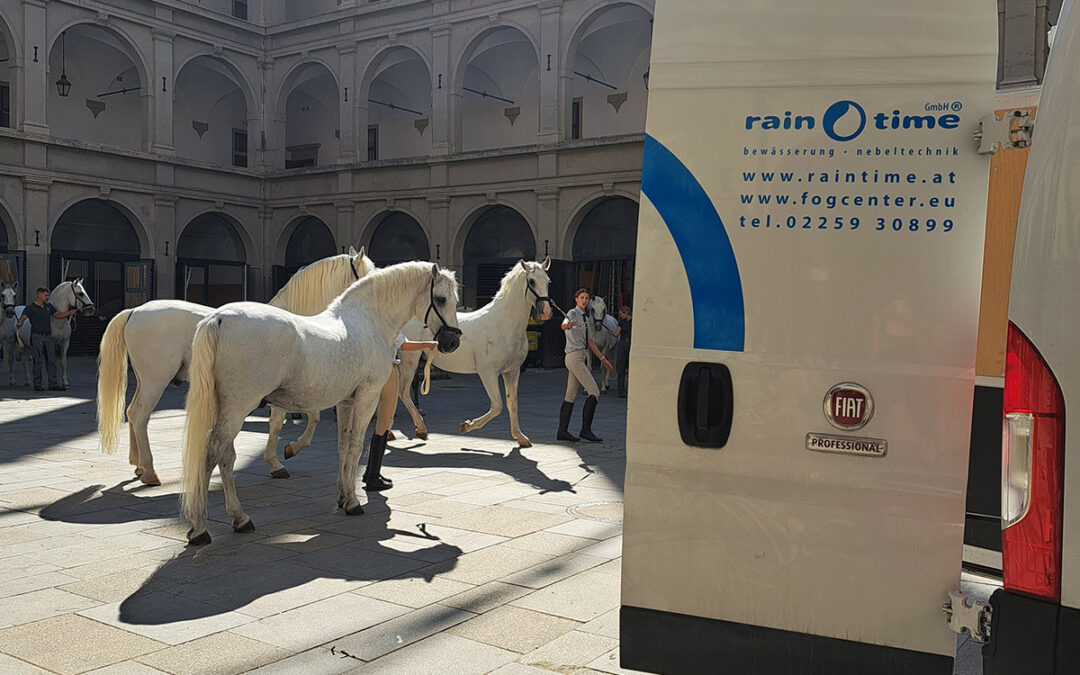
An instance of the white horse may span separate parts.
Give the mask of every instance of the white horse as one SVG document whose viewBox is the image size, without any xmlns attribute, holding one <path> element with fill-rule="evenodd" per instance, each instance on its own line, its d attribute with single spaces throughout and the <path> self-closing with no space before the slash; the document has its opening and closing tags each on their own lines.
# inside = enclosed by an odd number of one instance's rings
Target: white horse
<svg viewBox="0 0 1080 675">
<path fill-rule="evenodd" d="M 339 457 L 338 504 L 349 516 L 364 513 L 356 494 L 357 467 L 366 430 L 392 367 L 391 343 L 410 318 L 435 319 L 440 351 L 454 351 L 459 340 L 456 317 L 457 290 L 453 272 L 440 270 L 437 264 L 410 262 L 372 272 L 346 290 L 324 312 L 312 317 L 299 316 L 271 306 L 248 302 L 227 304 L 198 323 L 193 343 L 185 428 L 181 497 L 183 511 L 193 525 L 187 536 L 192 546 L 210 542 L 206 526 L 208 484 L 214 463 L 219 467 L 227 511 L 237 532 L 253 532 L 254 526 L 238 500 L 233 474 L 235 451 L 233 443 L 249 411 L 264 397 L 270 404 L 288 410 L 319 410 L 337 404 Z"/>
<path fill-rule="evenodd" d="M 21 317 L 24 306 L 16 306 L 15 301 L 18 287 L 17 283 L 0 282 L 0 301 L 4 315 L 0 319 L 0 346 L 3 350 L 4 365 L 9 379 L 9 387 L 15 387 L 15 372 L 21 362 L 22 363 L 24 386 L 29 387 L 31 383 L 31 328 L 29 322 L 24 322 L 22 328 L 17 328 L 17 320 Z"/>
<path fill-rule="evenodd" d="M 73 309 L 88 316 L 94 312 L 94 304 L 84 289 L 81 278 L 77 278 L 71 281 L 65 281 L 56 286 L 50 294 L 49 302 L 60 312 L 65 312 Z M 74 317 L 61 319 L 53 317 L 51 328 L 53 341 L 60 358 L 60 365 L 62 384 L 65 389 L 69 386 L 67 371 L 67 354 L 73 329 Z"/>
<path fill-rule="evenodd" d="M 614 318 L 606 312 L 606 304 L 603 298 L 599 296 L 592 296 L 586 308 L 586 317 L 588 321 L 588 334 L 603 356 L 607 358 L 609 362 L 614 363 L 615 357 L 615 349 L 619 339 L 613 331 L 617 329 L 617 323 Z M 609 390 L 608 383 L 611 372 L 601 367 L 601 390 L 605 393 Z M 594 355 L 586 349 L 590 371 L 593 366 Z"/>
<path fill-rule="evenodd" d="M 102 339 L 99 358 L 98 397 L 98 426 L 103 451 L 109 455 L 116 451 L 128 381 L 127 372 L 129 359 L 136 376 L 136 391 L 127 411 L 129 423 L 129 461 L 144 484 L 161 485 L 153 465 L 147 430 L 149 418 L 169 383 L 179 385 L 188 379 L 192 339 L 198 322 L 213 312 L 213 308 L 178 300 L 156 300 L 121 312 L 112 319 Z M 297 272 L 269 303 L 296 314 L 313 315 L 325 310 L 328 304 L 353 282 L 375 268 L 369 258 L 351 248 L 349 252 L 317 261 Z M 286 410 L 271 407 L 270 435 L 263 455 L 274 478 L 287 478 L 289 474 L 276 455 L 277 442 L 286 414 Z M 309 444 L 319 420 L 319 411 L 308 411 L 307 427 L 299 440 L 286 446 L 285 453 L 289 456 Z"/>
<path fill-rule="evenodd" d="M 518 415 L 518 384 L 521 367 L 528 354 L 527 329 L 530 313 L 535 312 L 541 320 L 550 319 L 549 278 L 546 272 L 550 265 L 550 256 L 543 263 L 519 261 L 503 278 L 499 289 L 491 302 L 476 311 L 459 313 L 458 317 L 463 331 L 460 349 L 451 354 L 431 354 L 432 365 L 449 372 L 464 374 L 478 374 L 490 401 L 489 410 L 481 417 L 461 423 L 462 434 L 481 428 L 501 413 L 502 406 L 498 376 L 502 376 L 509 415 L 511 436 L 523 447 L 531 447 L 531 442 L 520 429 Z M 427 439 L 427 429 L 409 394 L 410 385 L 419 361 L 419 352 L 403 352 L 399 369 L 399 396 L 415 425 L 417 438 Z M 430 339 L 419 324 L 410 321 L 405 332 L 410 339 Z"/>
</svg>

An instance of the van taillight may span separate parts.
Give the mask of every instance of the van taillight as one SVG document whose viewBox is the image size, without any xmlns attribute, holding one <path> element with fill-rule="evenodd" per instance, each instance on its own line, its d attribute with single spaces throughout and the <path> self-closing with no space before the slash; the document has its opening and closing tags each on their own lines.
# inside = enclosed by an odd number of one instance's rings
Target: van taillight
<svg viewBox="0 0 1080 675">
<path fill-rule="evenodd" d="M 1052 372 L 1033 344 L 1011 321 L 1008 330 L 1004 394 L 1004 413 L 1002 473 L 1003 583 L 1006 589 L 1056 602 L 1060 601 L 1061 575 L 1064 435 L 1065 410 L 1062 392 Z"/>
</svg>

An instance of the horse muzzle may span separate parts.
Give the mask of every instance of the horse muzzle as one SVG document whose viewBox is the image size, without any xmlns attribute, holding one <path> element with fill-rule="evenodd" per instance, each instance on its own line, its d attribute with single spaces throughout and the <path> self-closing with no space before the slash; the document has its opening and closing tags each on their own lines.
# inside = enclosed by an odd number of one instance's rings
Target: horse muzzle
<svg viewBox="0 0 1080 675">
<path fill-rule="evenodd" d="M 552 314 L 550 303 L 545 299 L 541 299 L 536 302 L 532 308 L 532 314 L 541 321 L 545 321 L 551 318 Z"/>
<path fill-rule="evenodd" d="M 6 318 L 13 318 L 15 315 L 14 306 L 4 306 L 4 313 Z"/>
<path fill-rule="evenodd" d="M 461 330 L 455 327 L 448 326 L 444 325 L 437 330 L 435 338 L 438 343 L 438 351 L 444 353 L 451 353 L 457 349 L 460 345 Z"/>
</svg>

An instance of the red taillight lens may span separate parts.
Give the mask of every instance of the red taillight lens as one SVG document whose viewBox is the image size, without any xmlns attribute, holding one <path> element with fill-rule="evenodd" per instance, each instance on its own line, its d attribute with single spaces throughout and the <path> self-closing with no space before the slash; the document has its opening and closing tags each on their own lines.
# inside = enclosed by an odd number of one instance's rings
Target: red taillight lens
<svg viewBox="0 0 1080 675">
<path fill-rule="evenodd" d="M 1006 589 L 1059 602 L 1061 585 L 1062 523 L 1065 411 L 1061 390 L 1051 370 L 1030 340 L 1011 321 L 1008 330 L 1004 396 L 1004 428 L 1002 474 L 1003 580 Z"/>
</svg>

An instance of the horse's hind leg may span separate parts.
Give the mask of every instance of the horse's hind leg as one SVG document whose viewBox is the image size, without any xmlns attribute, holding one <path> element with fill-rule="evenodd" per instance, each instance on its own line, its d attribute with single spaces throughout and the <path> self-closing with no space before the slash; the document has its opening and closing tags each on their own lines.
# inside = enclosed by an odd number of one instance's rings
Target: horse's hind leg
<svg viewBox="0 0 1080 675">
<path fill-rule="evenodd" d="M 284 409 L 274 406 L 270 406 L 269 427 L 269 433 L 263 457 L 265 462 L 269 465 L 272 478 L 288 478 L 290 474 L 277 458 L 276 450 L 279 438 L 287 413 Z M 285 458 L 292 456 L 286 451 Z"/>
<path fill-rule="evenodd" d="M 251 519 L 243 510 L 239 500 L 233 473 L 236 456 L 234 445 L 231 440 L 222 450 L 218 460 L 218 465 L 223 487 L 226 511 L 233 519 L 232 528 L 239 533 L 249 533 L 254 531 L 254 525 Z"/>
<path fill-rule="evenodd" d="M 472 420 L 467 420 L 461 424 L 461 432 L 464 433 L 481 428 L 500 413 L 502 409 L 501 393 L 499 388 L 498 379 L 498 373 L 483 370 L 478 372 L 482 383 L 489 398 L 490 407 L 488 412 L 479 418 Z"/>
<path fill-rule="evenodd" d="M 311 444 L 316 429 L 320 421 L 320 411 L 310 411 L 306 413 L 307 417 L 307 424 L 303 433 L 297 440 L 286 445 L 284 454 L 287 459 L 296 455 Z"/>
<path fill-rule="evenodd" d="M 506 404 L 510 420 L 510 428 L 512 437 L 519 442 L 520 447 L 526 448 L 532 446 L 531 442 L 520 429 L 518 414 L 518 390 L 520 371 L 519 367 L 514 367 L 502 374 L 505 390 Z"/>
<path fill-rule="evenodd" d="M 148 437 L 148 426 L 150 417 L 169 381 L 153 382 L 137 377 L 136 391 L 131 403 L 127 409 L 131 446 L 129 450 L 129 462 L 136 466 L 135 473 L 145 485 L 160 485 L 161 481 L 155 470 Z"/>
</svg>

